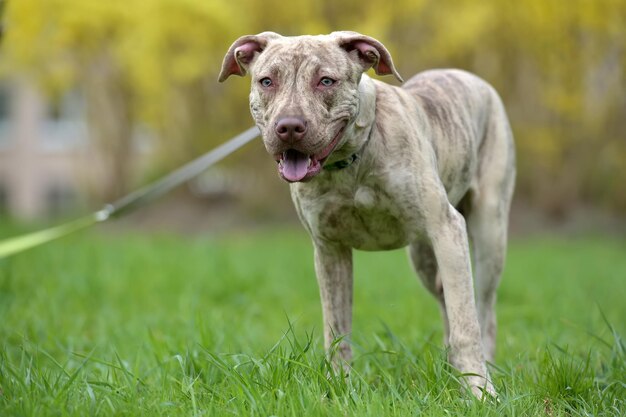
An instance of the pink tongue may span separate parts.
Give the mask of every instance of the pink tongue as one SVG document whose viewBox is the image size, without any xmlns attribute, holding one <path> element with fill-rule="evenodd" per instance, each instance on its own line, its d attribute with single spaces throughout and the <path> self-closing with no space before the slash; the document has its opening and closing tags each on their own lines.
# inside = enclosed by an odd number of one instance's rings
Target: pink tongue
<svg viewBox="0 0 626 417">
<path fill-rule="evenodd" d="M 285 178 L 290 181 L 298 181 L 305 177 L 308 171 L 309 159 L 308 155 L 304 154 L 292 149 L 289 149 L 284 154 L 282 164 L 282 173 Z"/>
</svg>

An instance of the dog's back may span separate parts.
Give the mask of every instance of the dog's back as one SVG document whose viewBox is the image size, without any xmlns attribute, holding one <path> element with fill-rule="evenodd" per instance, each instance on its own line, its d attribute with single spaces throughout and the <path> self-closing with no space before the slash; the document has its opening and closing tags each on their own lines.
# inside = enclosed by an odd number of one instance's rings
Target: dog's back
<svg viewBox="0 0 626 417">
<path fill-rule="evenodd" d="M 416 99 L 420 108 L 426 114 L 425 123 L 438 163 L 439 175 L 448 193 L 451 202 L 456 205 L 480 174 L 481 163 L 485 146 L 502 148 L 500 154 L 512 163 L 513 141 L 503 105 L 495 89 L 485 81 L 477 76 L 465 71 L 454 69 L 443 69 L 426 71 L 416 74 L 401 87 Z M 500 130 L 504 134 L 493 135 L 494 123 L 505 123 Z"/>
</svg>

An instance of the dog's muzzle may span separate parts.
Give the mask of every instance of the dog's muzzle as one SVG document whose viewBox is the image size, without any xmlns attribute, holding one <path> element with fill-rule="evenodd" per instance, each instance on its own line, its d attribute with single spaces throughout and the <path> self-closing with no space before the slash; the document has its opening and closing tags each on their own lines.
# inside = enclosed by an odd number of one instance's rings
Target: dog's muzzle
<svg viewBox="0 0 626 417">
<path fill-rule="evenodd" d="M 321 151 L 315 154 L 308 154 L 299 150 L 294 147 L 286 150 L 279 154 L 275 155 L 275 158 L 278 163 L 278 170 L 281 177 L 289 182 L 307 181 L 321 172 L 324 162 L 336 147 L 340 140 L 345 129 L 345 123 L 336 134 L 331 142 Z"/>
</svg>

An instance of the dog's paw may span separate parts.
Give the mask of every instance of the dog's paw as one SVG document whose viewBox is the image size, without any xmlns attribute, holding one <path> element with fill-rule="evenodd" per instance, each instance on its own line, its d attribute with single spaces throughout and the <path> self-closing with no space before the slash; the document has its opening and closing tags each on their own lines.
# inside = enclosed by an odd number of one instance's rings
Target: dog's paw
<svg viewBox="0 0 626 417">
<path fill-rule="evenodd" d="M 465 379 L 472 394 L 478 399 L 482 401 L 489 400 L 493 400 L 498 401 L 498 395 L 493 385 L 489 379 L 481 376 L 475 375 L 467 376 L 466 375 Z"/>
</svg>

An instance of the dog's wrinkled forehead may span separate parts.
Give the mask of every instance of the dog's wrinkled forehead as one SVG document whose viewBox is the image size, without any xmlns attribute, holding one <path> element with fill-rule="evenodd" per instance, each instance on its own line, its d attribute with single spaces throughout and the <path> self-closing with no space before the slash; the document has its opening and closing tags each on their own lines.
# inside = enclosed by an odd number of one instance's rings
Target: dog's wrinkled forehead
<svg viewBox="0 0 626 417">
<path fill-rule="evenodd" d="M 256 59 L 250 69 L 253 74 L 260 75 L 264 73 L 284 74 L 294 71 L 320 71 L 337 73 L 349 71 L 348 59 L 344 50 L 342 50 L 334 38 L 328 35 L 308 36 L 286 37 L 271 40 L 264 51 Z"/>
<path fill-rule="evenodd" d="M 363 72 L 372 67 L 378 75 L 393 75 L 402 83 L 402 79 L 395 68 L 390 54 L 383 44 L 374 38 L 354 32 L 347 32 L 334 32 L 329 35 L 285 37 L 273 32 L 265 32 L 255 35 L 246 35 L 239 38 L 231 45 L 224 58 L 218 80 L 222 82 L 232 75 L 243 76 L 254 68 L 277 66 L 281 64 L 295 67 L 299 63 L 312 63 L 315 57 L 323 63 L 328 63 L 328 68 L 335 68 L 338 74 L 349 76 L 356 72 Z"/>
</svg>

